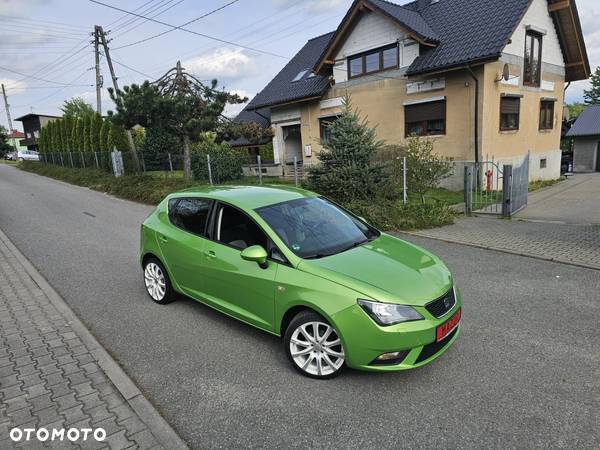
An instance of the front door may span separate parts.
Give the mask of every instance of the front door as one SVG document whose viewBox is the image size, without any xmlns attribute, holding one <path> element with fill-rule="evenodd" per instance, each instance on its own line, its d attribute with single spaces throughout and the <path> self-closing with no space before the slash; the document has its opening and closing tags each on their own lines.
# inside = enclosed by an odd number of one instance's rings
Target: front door
<svg viewBox="0 0 600 450">
<path fill-rule="evenodd" d="M 257 263 L 243 260 L 240 255 L 241 250 L 253 245 L 260 245 L 268 250 L 268 238 L 253 220 L 240 210 L 225 204 L 218 204 L 215 211 L 212 240 L 205 242 L 202 273 L 204 278 L 204 299 L 213 306 L 239 319 L 269 331 L 273 331 L 274 311 L 274 281 L 278 264 L 270 261 L 266 268 L 261 268 Z"/>
<path fill-rule="evenodd" d="M 200 198 L 180 198 L 171 200 L 168 207 L 168 216 L 163 219 L 169 222 L 169 226 L 161 227 L 161 232 L 157 233 L 157 237 L 163 256 L 163 261 L 166 265 L 174 281 L 183 293 L 192 297 L 201 298 L 203 290 L 202 261 L 204 247 L 207 242 L 205 235 L 209 212 L 212 201 Z"/>
</svg>

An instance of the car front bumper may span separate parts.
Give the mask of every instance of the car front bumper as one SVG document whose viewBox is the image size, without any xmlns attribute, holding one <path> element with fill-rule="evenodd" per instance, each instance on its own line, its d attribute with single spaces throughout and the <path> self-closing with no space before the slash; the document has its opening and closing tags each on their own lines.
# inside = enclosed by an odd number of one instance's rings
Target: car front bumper
<svg viewBox="0 0 600 450">
<path fill-rule="evenodd" d="M 438 358 L 450 348 L 460 333 L 461 323 L 446 337 L 436 344 L 436 329 L 455 315 L 462 308 L 460 292 L 456 289 L 456 302 L 452 309 L 442 317 L 438 319 L 433 316 L 423 307 L 414 307 L 425 319 L 411 322 L 407 322 L 387 327 L 382 327 L 376 324 L 364 311 L 358 304 L 352 306 L 336 314 L 332 318 L 341 335 L 346 356 L 346 363 L 349 367 L 362 370 L 383 372 L 413 369 L 427 364 Z M 373 363 L 381 354 L 390 352 L 404 352 L 401 362 L 390 364 Z"/>
</svg>

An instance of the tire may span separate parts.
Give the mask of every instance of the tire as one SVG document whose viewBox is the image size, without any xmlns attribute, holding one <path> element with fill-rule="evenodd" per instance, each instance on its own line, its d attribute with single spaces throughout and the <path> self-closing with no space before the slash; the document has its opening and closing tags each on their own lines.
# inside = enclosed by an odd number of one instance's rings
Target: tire
<svg viewBox="0 0 600 450">
<path fill-rule="evenodd" d="M 338 334 L 334 327 L 327 322 L 322 316 L 313 311 L 306 310 L 300 313 L 293 318 L 286 330 L 284 337 L 284 344 L 286 353 L 294 368 L 304 376 L 317 379 L 328 379 L 336 377 L 344 368 L 345 357 L 342 344 Z M 317 338 L 315 341 L 315 329 Z"/>
<path fill-rule="evenodd" d="M 144 284 L 148 295 L 155 303 L 163 305 L 170 303 L 176 299 L 176 294 L 172 287 L 168 274 L 159 260 L 155 258 L 149 258 L 144 262 L 143 270 Z"/>
</svg>

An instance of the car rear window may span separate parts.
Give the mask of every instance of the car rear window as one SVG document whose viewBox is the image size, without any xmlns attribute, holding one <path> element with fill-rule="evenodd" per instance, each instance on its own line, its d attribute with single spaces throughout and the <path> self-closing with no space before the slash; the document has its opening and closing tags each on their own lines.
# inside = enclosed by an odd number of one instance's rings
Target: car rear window
<svg viewBox="0 0 600 450">
<path fill-rule="evenodd" d="M 197 235 L 205 236 L 206 226 L 210 209 L 211 201 L 207 199 L 197 198 L 179 198 L 170 200 L 169 205 L 169 219 L 173 225 L 184 230 Z"/>
</svg>

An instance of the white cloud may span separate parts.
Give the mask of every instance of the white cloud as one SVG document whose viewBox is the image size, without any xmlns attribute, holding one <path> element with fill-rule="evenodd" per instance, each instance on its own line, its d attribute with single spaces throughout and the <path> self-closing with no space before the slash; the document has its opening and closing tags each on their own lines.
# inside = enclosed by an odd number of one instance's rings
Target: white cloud
<svg viewBox="0 0 600 450">
<path fill-rule="evenodd" d="M 27 84 L 25 81 L 17 81 L 16 79 L 4 78 L 0 78 L 0 83 L 5 85 L 5 89 L 10 102 L 11 95 L 15 95 L 23 92 L 26 90 Z"/>
<path fill-rule="evenodd" d="M 24 15 L 33 11 L 41 5 L 50 3 L 50 0 L 0 0 L 0 15 L 6 15 L 19 16 Z"/>
<path fill-rule="evenodd" d="M 349 5 L 349 0 L 304 0 L 301 5 L 308 11 L 317 13 L 329 11 L 340 8 L 343 6 L 345 7 Z M 297 3 L 296 0 L 272 0 L 274 5 L 277 7 L 287 7 Z"/>
<path fill-rule="evenodd" d="M 182 66 L 189 72 L 202 79 L 221 78 L 236 79 L 256 74 L 257 72 L 257 66 L 254 60 L 241 49 L 218 49 L 209 54 L 196 57 L 183 61 Z"/>
</svg>

